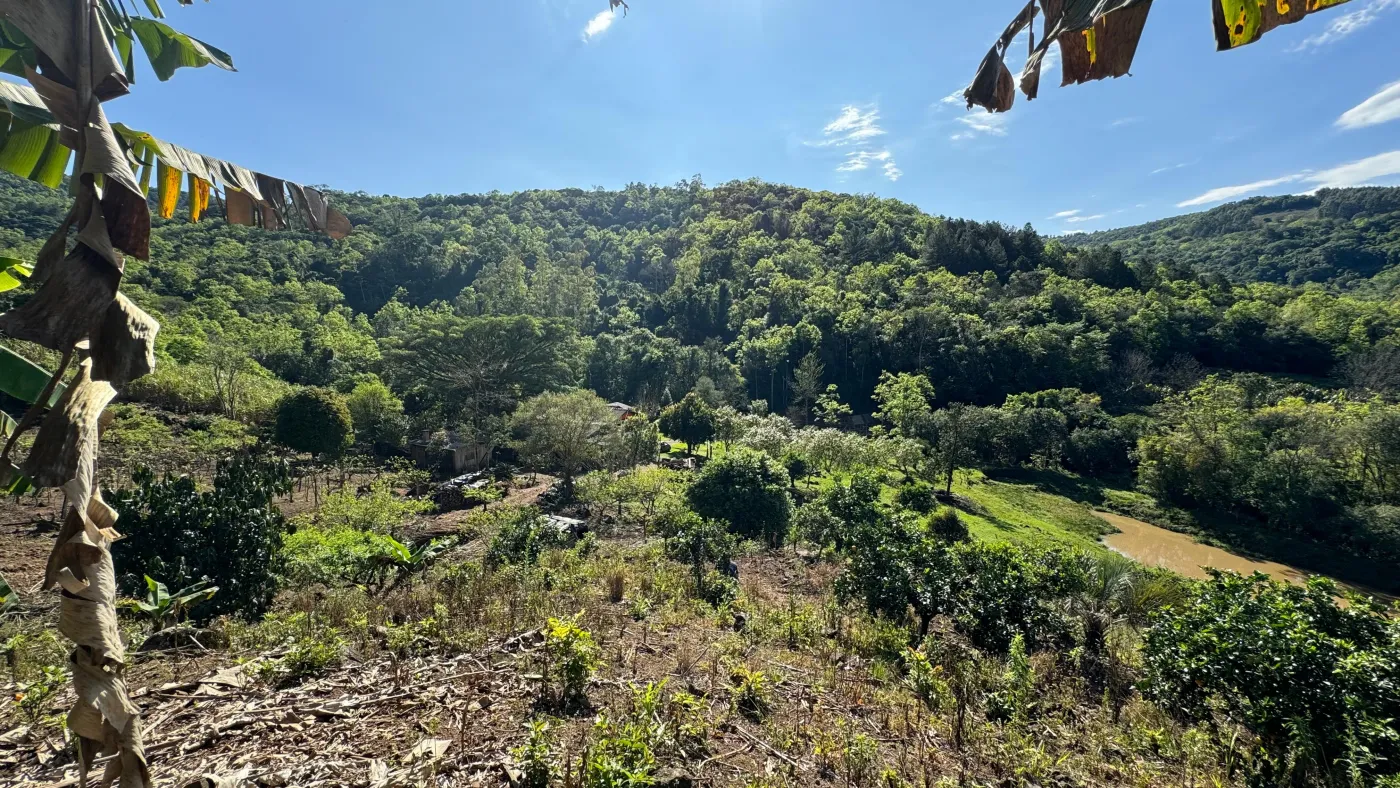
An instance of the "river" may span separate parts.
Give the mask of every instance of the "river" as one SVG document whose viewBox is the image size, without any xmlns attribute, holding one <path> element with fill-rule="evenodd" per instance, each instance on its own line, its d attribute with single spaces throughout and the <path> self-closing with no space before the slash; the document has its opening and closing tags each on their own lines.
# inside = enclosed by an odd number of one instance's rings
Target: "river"
<svg viewBox="0 0 1400 788">
<path fill-rule="evenodd" d="M 1095 514 L 1117 528 L 1121 532 L 1104 537 L 1103 541 L 1110 549 L 1144 564 L 1163 567 L 1192 578 L 1207 578 L 1204 567 L 1236 571 L 1246 575 L 1256 571 L 1263 572 L 1275 578 L 1301 585 L 1308 578 L 1308 573 L 1294 567 L 1273 562 L 1252 560 L 1213 546 L 1200 543 L 1189 535 L 1172 531 L 1126 516 L 1096 510 Z"/>
</svg>

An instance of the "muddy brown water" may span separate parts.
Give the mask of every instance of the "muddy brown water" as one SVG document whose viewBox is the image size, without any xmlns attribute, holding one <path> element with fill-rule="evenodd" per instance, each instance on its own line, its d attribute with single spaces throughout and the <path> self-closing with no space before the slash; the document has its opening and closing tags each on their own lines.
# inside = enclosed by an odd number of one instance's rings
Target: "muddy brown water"
<svg viewBox="0 0 1400 788">
<path fill-rule="evenodd" d="M 1206 568 L 1235 571 L 1247 575 L 1257 571 L 1277 579 L 1301 585 L 1313 574 L 1295 567 L 1275 562 L 1253 560 L 1216 547 L 1200 543 L 1189 535 L 1162 528 L 1134 518 L 1096 510 L 1094 514 L 1119 529 L 1119 533 L 1103 537 L 1104 544 L 1111 549 L 1142 564 L 1166 568 L 1188 577 L 1202 579 L 1207 577 Z M 1339 586 L 1370 595 L 1385 603 L 1397 601 L 1397 597 L 1355 584 L 1336 581 Z"/>
<path fill-rule="evenodd" d="M 1298 584 L 1303 584 L 1310 575 L 1298 568 L 1274 562 L 1252 560 L 1213 546 L 1200 543 L 1189 535 L 1172 531 L 1126 516 L 1105 512 L 1094 512 L 1097 516 L 1119 529 L 1119 533 L 1105 536 L 1102 541 L 1111 549 L 1146 565 L 1163 567 L 1189 577 L 1201 579 L 1207 577 L 1206 567 L 1240 572 L 1247 575 L 1258 570 L 1275 578 Z"/>
</svg>

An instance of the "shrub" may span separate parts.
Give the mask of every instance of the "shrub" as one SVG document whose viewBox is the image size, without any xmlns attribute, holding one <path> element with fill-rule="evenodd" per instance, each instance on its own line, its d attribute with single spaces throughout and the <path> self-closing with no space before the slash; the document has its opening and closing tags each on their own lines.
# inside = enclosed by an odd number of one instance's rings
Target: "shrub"
<svg viewBox="0 0 1400 788">
<path fill-rule="evenodd" d="M 970 530 L 954 508 L 945 506 L 935 511 L 927 518 L 926 526 L 930 533 L 940 540 L 947 542 L 967 542 L 970 538 Z"/>
<path fill-rule="evenodd" d="M 935 491 L 932 485 L 922 480 L 916 480 L 903 485 L 896 494 L 896 502 L 902 507 L 922 513 L 927 513 L 933 510 L 936 505 Z"/>
<path fill-rule="evenodd" d="M 346 527 L 364 531 L 388 533 L 400 527 L 410 517 L 431 511 L 434 507 L 433 502 L 399 497 L 394 491 L 387 480 L 381 479 L 373 482 L 365 492 L 361 493 L 348 489 L 329 495 L 312 517 L 300 517 L 296 522 L 309 524 L 324 528 Z"/>
<path fill-rule="evenodd" d="M 113 492 L 110 502 L 119 515 L 126 538 L 113 544 L 115 564 L 123 570 L 117 581 L 124 594 L 142 594 L 147 590 L 145 576 L 159 577 L 177 589 L 205 580 L 219 586 L 220 592 L 200 608 L 201 618 L 233 613 L 252 618 L 262 615 L 275 595 L 285 521 L 273 498 L 290 490 L 290 476 L 285 462 L 250 453 L 219 463 L 210 492 L 199 492 L 192 478 L 166 476 L 160 480 L 144 468 L 134 473 L 135 488 Z"/>
<path fill-rule="evenodd" d="M 530 733 L 527 743 L 511 751 L 521 775 L 518 784 L 522 788 L 549 788 L 557 776 L 556 760 L 549 722 L 545 720 L 533 720 L 529 723 Z"/>
<path fill-rule="evenodd" d="M 735 708 L 741 713 L 755 721 L 761 721 L 771 709 L 771 679 L 764 671 L 752 669 L 745 665 L 741 664 L 735 666 L 731 673 L 732 697 Z"/>
<path fill-rule="evenodd" d="M 1144 639 L 1145 693 L 1169 711 L 1193 719 L 1207 719 L 1218 702 L 1258 736 L 1253 784 L 1377 785 L 1400 776 L 1400 741 L 1393 724 L 1400 716 L 1400 624 L 1366 601 L 1354 597 L 1345 609 L 1334 602 L 1335 585 L 1316 577 L 1305 588 L 1273 581 L 1258 572 L 1250 577 L 1211 571 L 1211 578 L 1198 584 L 1186 603 L 1166 608 L 1156 616 Z"/>
<path fill-rule="evenodd" d="M 292 643 L 286 654 L 276 661 L 262 663 L 261 678 L 278 686 L 288 686 L 322 674 L 341 663 L 344 657 L 344 642 L 332 629 L 299 635 Z"/>
<path fill-rule="evenodd" d="M 593 640 L 591 633 L 579 626 L 581 613 L 565 619 L 550 618 L 545 628 L 544 655 L 547 661 L 545 667 L 546 688 L 555 691 L 555 701 L 561 706 L 566 706 L 584 701 L 588 682 L 599 663 L 600 650 Z"/>
<path fill-rule="evenodd" d="M 291 585 L 322 584 L 330 586 L 346 584 L 367 585 L 379 582 L 392 564 L 395 556 L 393 541 L 388 535 L 346 526 L 322 527 L 306 524 L 286 537 L 283 550 L 284 566 L 283 575 Z"/>
<path fill-rule="evenodd" d="M 733 532 L 747 538 L 761 539 L 773 546 L 780 546 L 787 534 L 793 515 L 793 504 L 788 491 L 789 481 L 786 471 L 766 456 L 752 451 L 735 451 L 709 463 L 700 472 L 686 494 L 692 509 L 703 518 L 726 521 Z"/>
<path fill-rule="evenodd" d="M 1073 555 L 1006 544 L 956 543 L 951 545 L 933 537 L 926 529 L 904 518 L 886 518 L 867 525 L 852 539 L 846 567 L 838 580 L 837 591 L 843 598 L 863 600 L 869 612 L 903 620 L 911 607 L 919 618 L 923 635 L 934 617 L 947 615 L 978 648 L 1004 653 L 1019 633 L 1028 645 L 1056 641 L 1067 636 L 1070 627 L 1062 601 L 1087 586 L 1084 565 Z"/>
<path fill-rule="evenodd" d="M 353 422 L 344 398 L 331 390 L 306 388 L 295 391 L 283 398 L 277 406 L 275 436 L 278 442 L 296 451 L 309 453 L 321 457 L 336 457 L 351 445 L 354 435 Z"/>
<path fill-rule="evenodd" d="M 541 554 L 550 549 L 566 546 L 572 539 L 571 535 L 554 526 L 533 507 L 522 507 L 510 509 L 501 509 L 491 516 L 497 527 L 486 557 L 486 564 L 492 568 L 509 565 L 533 565 L 537 563 Z"/>
<path fill-rule="evenodd" d="M 692 567 L 697 596 L 708 599 L 707 586 L 714 583 L 709 572 L 728 563 L 736 547 L 736 540 L 724 523 L 716 520 L 706 520 L 691 512 L 682 512 L 664 522 L 662 528 L 669 556 Z M 727 587 L 728 583 L 721 583 L 717 585 Z"/>
<path fill-rule="evenodd" d="M 917 698 L 925 704 L 929 711 L 939 713 L 947 704 L 951 691 L 943 675 L 943 667 L 931 661 L 925 647 L 919 649 L 905 648 L 906 683 Z"/>
</svg>

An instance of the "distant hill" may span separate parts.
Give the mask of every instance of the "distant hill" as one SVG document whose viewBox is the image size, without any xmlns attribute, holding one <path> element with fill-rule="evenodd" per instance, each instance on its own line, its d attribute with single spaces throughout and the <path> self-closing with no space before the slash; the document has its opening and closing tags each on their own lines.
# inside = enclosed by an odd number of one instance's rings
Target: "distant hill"
<svg viewBox="0 0 1400 788">
<path fill-rule="evenodd" d="M 1400 283 L 1400 188 L 1367 187 L 1348 189 L 1325 189 L 1310 195 L 1253 198 L 1198 213 L 1164 219 L 1135 226 L 1066 237 L 1064 242 L 1075 245 L 1112 244 L 1129 260 L 1194 267 L 1204 273 L 1217 273 L 1237 282 L 1264 281 L 1298 285 L 1310 282 L 1328 283 L 1347 289 L 1389 293 Z"/>
</svg>

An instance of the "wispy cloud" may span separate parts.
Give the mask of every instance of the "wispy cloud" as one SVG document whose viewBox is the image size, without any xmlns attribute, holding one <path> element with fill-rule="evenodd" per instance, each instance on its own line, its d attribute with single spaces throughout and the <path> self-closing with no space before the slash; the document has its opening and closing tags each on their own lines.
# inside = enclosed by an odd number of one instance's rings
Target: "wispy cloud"
<svg viewBox="0 0 1400 788">
<path fill-rule="evenodd" d="M 819 147 L 844 148 L 844 160 L 836 168 L 836 172 L 859 172 L 879 163 L 885 177 L 895 182 L 904 174 L 898 167 L 891 152 L 886 148 L 876 145 L 876 140 L 888 133 L 879 124 L 880 117 L 878 107 L 872 104 L 866 106 L 846 105 L 834 120 L 824 126 L 822 139 L 807 144 Z"/>
<path fill-rule="evenodd" d="M 1151 171 L 1150 175 L 1156 175 L 1175 170 L 1176 170 L 1191 166 L 1196 162 L 1183 162 L 1172 165 L 1161 167 Z"/>
<path fill-rule="evenodd" d="M 857 144 L 885 134 L 885 130 L 878 125 L 879 117 L 878 108 L 873 105 L 865 108 L 850 105 L 843 107 L 839 116 L 823 128 L 824 140 L 817 144 L 843 146 Z"/>
<path fill-rule="evenodd" d="M 1178 203 L 1176 207 L 1189 207 L 1221 202 L 1237 197 L 1256 193 L 1265 189 L 1302 180 L 1305 175 L 1299 174 L 1279 177 L 1245 184 L 1215 188 L 1188 200 Z"/>
<path fill-rule="evenodd" d="M 1349 13 L 1333 18 L 1328 27 L 1321 32 L 1305 39 L 1291 50 L 1296 52 L 1328 45 L 1345 38 L 1369 26 L 1384 12 L 1400 7 L 1400 0 L 1370 0 L 1372 1 Z"/>
<path fill-rule="evenodd" d="M 1400 119 L 1400 80 L 1382 88 L 1375 94 L 1360 104 L 1341 115 L 1334 125 L 1346 129 L 1362 128 Z"/>
<path fill-rule="evenodd" d="M 582 32 L 582 37 L 585 42 L 589 41 L 608 30 L 614 21 L 616 16 L 614 10 L 607 10 L 599 13 L 590 19 Z"/>
<path fill-rule="evenodd" d="M 1241 185 L 1221 187 L 1210 190 L 1194 198 L 1178 203 L 1176 207 L 1190 207 L 1211 204 L 1242 196 L 1256 194 L 1264 190 L 1290 183 L 1308 184 L 1308 192 L 1324 188 L 1339 188 L 1366 185 L 1378 180 L 1400 176 L 1400 149 L 1319 171 L 1305 170 L 1297 173 Z"/>
<path fill-rule="evenodd" d="M 1116 119 L 1109 124 L 1109 128 L 1116 128 L 1139 123 L 1144 119 L 1138 116 L 1130 116 Z"/>
<path fill-rule="evenodd" d="M 981 136 L 1004 137 L 1008 135 L 1009 115 L 1005 113 L 986 113 L 979 112 L 956 118 L 956 122 L 963 127 L 949 137 L 954 141 L 959 141 L 975 139 Z"/>
<path fill-rule="evenodd" d="M 1051 219 L 1064 219 L 1075 216 L 1083 212 L 1079 209 L 1073 209 L 1058 212 L 1049 217 Z"/>
<path fill-rule="evenodd" d="M 1094 221 L 1106 218 L 1106 214 L 1096 214 L 1094 215 L 1078 215 L 1069 217 L 1065 220 L 1071 223 L 1076 223 Z"/>
</svg>

